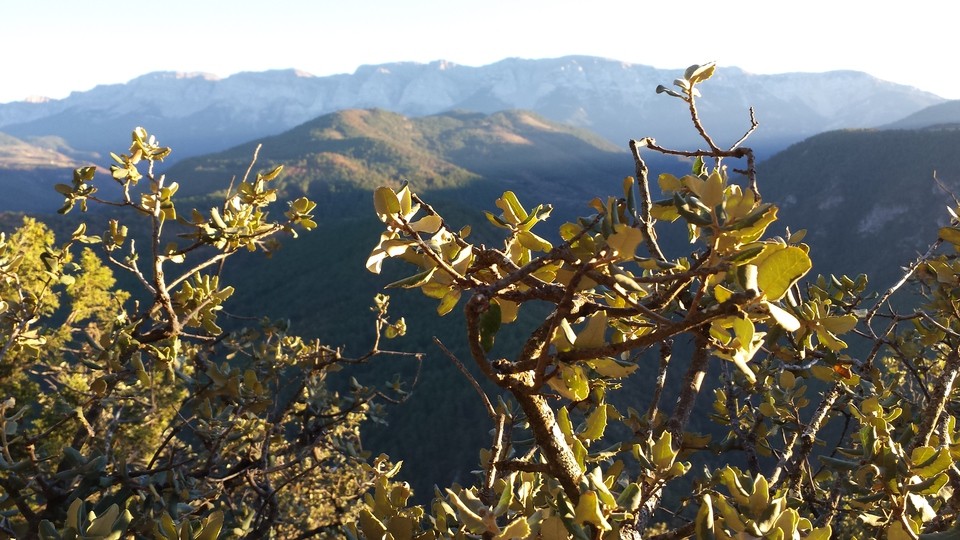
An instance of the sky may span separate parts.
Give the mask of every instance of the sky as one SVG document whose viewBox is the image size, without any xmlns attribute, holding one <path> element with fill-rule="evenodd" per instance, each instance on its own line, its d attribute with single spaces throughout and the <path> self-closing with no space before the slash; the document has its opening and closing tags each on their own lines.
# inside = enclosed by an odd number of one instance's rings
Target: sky
<svg viewBox="0 0 960 540">
<path fill-rule="evenodd" d="M 960 70 L 954 60 L 958 46 L 956 24 L 960 3 L 920 0 L 905 3 L 882 0 L 731 1 L 567 0 L 202 0 L 0 0 L 0 104 L 38 95 L 57 99 L 104 84 L 122 83 L 153 71 L 207 72 L 223 77 L 242 71 L 295 68 L 320 76 L 354 72 L 359 65 L 405 61 L 426 62 L 441 60 L 477 67 L 508 58 L 552 58 L 569 55 L 591 55 L 670 70 L 715 60 L 719 66 L 736 66 L 753 73 L 819 72 L 842 69 L 864 71 L 879 78 L 920 88 L 948 99 L 960 99 Z"/>
</svg>

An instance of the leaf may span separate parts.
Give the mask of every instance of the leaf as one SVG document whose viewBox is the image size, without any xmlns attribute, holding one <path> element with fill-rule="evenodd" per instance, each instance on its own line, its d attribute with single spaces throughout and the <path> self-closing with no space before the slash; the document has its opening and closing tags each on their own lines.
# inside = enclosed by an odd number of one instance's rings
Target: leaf
<svg viewBox="0 0 960 540">
<path fill-rule="evenodd" d="M 588 490 L 582 494 L 576 506 L 574 518 L 575 522 L 579 524 L 584 524 L 588 523 L 593 525 L 599 529 L 605 531 L 612 528 L 603 515 L 600 505 L 599 499 L 595 491 Z"/>
<path fill-rule="evenodd" d="M 850 331 L 856 326 L 858 319 L 856 315 L 850 314 L 833 317 L 825 317 L 819 321 L 821 325 L 833 334 L 842 334 Z"/>
<path fill-rule="evenodd" d="M 582 440 L 589 441 L 601 439 L 607 424 L 607 413 L 605 405 L 599 405 L 587 418 L 584 430 L 579 435 Z"/>
<path fill-rule="evenodd" d="M 576 365 L 562 368 L 562 377 L 568 391 L 568 398 L 574 401 L 583 401 L 589 394 L 589 382 L 581 366 Z"/>
<path fill-rule="evenodd" d="M 719 205 L 723 202 L 723 196 L 725 187 L 725 183 L 723 177 L 720 172 L 715 170 L 709 176 L 702 186 L 700 196 L 701 201 L 708 207 L 713 208 Z"/>
<path fill-rule="evenodd" d="M 787 311 L 773 303 L 769 302 L 764 302 L 763 305 L 767 308 L 770 315 L 781 327 L 790 332 L 794 332 L 800 329 L 801 325 L 800 321 L 793 315 Z"/>
<path fill-rule="evenodd" d="M 628 376 L 638 369 L 638 364 L 632 363 L 622 364 L 612 358 L 598 358 L 586 361 L 586 364 L 603 377 L 616 378 L 622 378 Z"/>
<path fill-rule="evenodd" d="M 448 488 L 445 488 L 449 501 L 458 509 L 458 520 L 462 522 L 471 533 L 478 534 L 489 532 L 483 519 L 467 505 L 463 501 L 455 492 Z M 368 535 L 369 539 L 374 537 Z M 382 535 L 376 537 L 379 539 Z"/>
<path fill-rule="evenodd" d="M 436 233 L 440 228 L 442 224 L 442 219 L 436 215 L 428 215 L 415 222 L 410 223 L 410 227 L 417 232 L 422 232 L 430 234 Z"/>
<path fill-rule="evenodd" d="M 621 507 L 629 511 L 634 511 L 639 507 L 643 500 L 643 494 L 638 483 L 631 483 L 625 487 L 618 497 L 617 500 L 617 504 Z"/>
<path fill-rule="evenodd" d="M 461 296 L 461 291 L 458 289 L 452 289 L 443 296 L 437 308 L 438 315 L 443 316 L 451 312 L 458 302 Z"/>
<path fill-rule="evenodd" d="M 488 309 L 481 314 L 478 320 L 480 344 L 485 352 L 489 352 L 492 348 L 494 344 L 496 334 L 499 330 L 501 325 L 502 317 L 501 309 L 499 304 L 495 301 L 490 303 Z"/>
<path fill-rule="evenodd" d="M 520 516 L 504 528 L 499 535 L 495 536 L 495 540 L 509 540 L 525 538 L 531 533 L 530 528 L 526 520 L 523 516 Z"/>
<path fill-rule="evenodd" d="M 545 252 L 549 252 L 553 247 L 550 242 L 527 230 L 520 230 L 517 236 L 520 245 L 533 251 Z"/>
<path fill-rule="evenodd" d="M 412 288 L 419 287 L 428 282 L 438 268 L 434 267 L 427 270 L 408 277 L 391 283 L 385 286 L 385 288 L 394 288 L 398 287 L 407 288 Z"/>
<path fill-rule="evenodd" d="M 684 96 L 677 92 L 661 84 L 656 87 L 656 93 L 660 94 L 661 93 L 665 93 L 671 96 L 679 98 L 684 100 Z"/>
<path fill-rule="evenodd" d="M 713 509 L 711 494 L 707 493 L 703 495 L 703 501 L 695 519 L 695 528 L 696 538 L 703 539 L 715 538 L 714 529 L 714 516 Z"/>
<path fill-rule="evenodd" d="M 672 449 L 672 436 L 670 432 L 665 430 L 661 434 L 660 438 L 654 443 L 652 450 L 652 461 L 658 471 L 663 472 L 669 470 L 676 458 L 677 452 Z"/>
<path fill-rule="evenodd" d="M 775 301 L 783 297 L 792 285 L 796 282 L 812 268 L 812 262 L 804 250 L 796 246 L 788 246 L 774 252 L 762 260 L 757 267 L 757 285 L 761 292 L 765 294 L 768 300 Z"/>
<path fill-rule="evenodd" d="M 283 165 L 279 165 L 270 171 L 264 174 L 258 174 L 258 179 L 265 181 L 272 181 L 281 173 L 283 169 Z M 221 523 L 222 521 L 222 515 L 221 517 Z"/>
<path fill-rule="evenodd" d="M 362 508 L 358 517 L 360 528 L 367 538 L 382 538 L 387 531 L 387 530 L 383 523 L 367 508 Z"/>
<path fill-rule="evenodd" d="M 374 201 L 376 213 L 382 216 L 398 214 L 401 209 L 400 201 L 396 194 L 391 188 L 383 186 L 378 188 L 374 193 Z"/>
<path fill-rule="evenodd" d="M 618 224 L 614 226 L 614 233 L 607 238 L 607 244 L 617 252 L 620 260 L 631 259 L 634 255 L 638 246 L 643 240 L 643 233 L 640 229 L 624 224 Z"/>
<path fill-rule="evenodd" d="M 224 515 L 222 511 L 215 511 L 207 517 L 203 524 L 201 532 L 197 536 L 195 540 L 216 540 L 219 536 L 224 520 Z M 279 167 L 270 174 L 276 175 L 282 167 Z"/>
<path fill-rule="evenodd" d="M 714 74 L 716 66 L 714 61 L 706 64 L 697 66 L 698 65 L 690 66 L 685 73 L 685 78 L 693 84 L 701 83 L 709 79 Z"/>
<path fill-rule="evenodd" d="M 498 300 L 501 310 L 501 322 L 504 324 L 508 324 L 514 322 L 518 316 L 519 304 L 515 302 L 499 299 Z"/>
<path fill-rule="evenodd" d="M 960 230 L 955 227 L 940 227 L 938 234 L 941 238 L 955 246 L 960 246 Z M 60 191 L 59 189 L 56 191 Z"/>
<path fill-rule="evenodd" d="M 576 338 L 573 346 L 577 349 L 587 349 L 598 348 L 604 345 L 604 335 L 607 324 L 607 317 L 605 311 L 601 311 L 589 318 L 586 326 Z"/>
<path fill-rule="evenodd" d="M 914 450 L 911 456 L 911 460 L 914 465 L 911 469 L 912 472 L 926 479 L 946 471 L 953 463 L 950 451 L 944 448 L 938 450 L 928 447 L 922 447 Z"/>
<path fill-rule="evenodd" d="M 543 520 L 540 525 L 540 534 L 539 538 L 543 540 L 569 540 L 570 535 L 561 518 L 557 515 L 551 515 Z"/>
<path fill-rule="evenodd" d="M 113 503 L 105 512 L 95 519 L 84 532 L 86 536 L 106 536 L 113 531 L 113 526 L 120 514 L 119 506 Z"/>
</svg>

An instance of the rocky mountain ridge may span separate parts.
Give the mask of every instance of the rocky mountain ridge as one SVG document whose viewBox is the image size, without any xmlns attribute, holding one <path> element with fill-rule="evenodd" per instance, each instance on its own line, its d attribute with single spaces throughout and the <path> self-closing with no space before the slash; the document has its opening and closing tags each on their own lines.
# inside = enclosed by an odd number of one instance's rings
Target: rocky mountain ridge
<svg viewBox="0 0 960 540">
<path fill-rule="evenodd" d="M 551 120 L 587 128 L 623 148 L 629 139 L 654 135 L 663 143 L 680 147 L 698 144 L 688 131 L 686 107 L 654 92 L 657 84 L 668 84 L 682 72 L 594 57 L 572 56 L 541 60 L 509 59 L 475 68 L 438 60 L 427 64 L 408 62 L 362 66 L 353 73 L 318 77 L 294 70 L 239 73 L 222 79 L 208 74 L 164 72 L 147 74 L 124 84 L 104 85 L 85 92 L 76 92 L 64 99 L 0 104 L 0 130 L 16 136 L 60 135 L 78 149 L 102 152 L 136 125 L 145 125 L 167 143 L 197 154 L 223 149 L 255 138 L 278 133 L 326 113 L 352 108 L 381 108 L 412 117 L 459 109 L 487 113 L 510 109 L 529 109 Z M 893 122 L 944 99 L 918 89 L 883 81 L 861 72 L 847 71 L 758 75 L 727 66 L 712 79 L 700 106 L 703 119 L 721 144 L 735 141 L 749 126 L 748 107 L 754 107 L 761 126 L 751 143 L 771 153 L 813 134 L 832 129 L 871 127 Z"/>
</svg>

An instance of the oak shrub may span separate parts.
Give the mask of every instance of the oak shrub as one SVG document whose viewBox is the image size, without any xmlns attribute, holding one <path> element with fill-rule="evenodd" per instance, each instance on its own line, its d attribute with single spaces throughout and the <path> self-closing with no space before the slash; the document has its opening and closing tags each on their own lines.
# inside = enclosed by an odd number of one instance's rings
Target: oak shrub
<svg viewBox="0 0 960 540">
<path fill-rule="evenodd" d="M 475 385 L 489 415 L 492 444 L 481 452 L 481 473 L 474 486 L 439 489 L 430 509 L 408 508 L 389 498 L 373 497 L 348 535 L 365 538 L 540 538 L 544 539 L 685 538 L 951 538 L 957 536 L 960 482 L 956 379 L 960 366 L 959 221 L 955 212 L 926 255 L 905 269 L 904 279 L 880 295 L 868 293 L 866 276 L 809 276 L 812 266 L 803 231 L 776 234 L 777 206 L 761 200 L 752 150 L 742 146 L 757 125 L 752 110 L 746 135 L 730 147 L 719 147 L 701 123 L 696 104 L 700 85 L 714 74 L 714 64 L 691 66 L 673 85 L 656 90 L 684 103 L 707 149 L 690 151 L 663 148 L 650 138 L 630 142 L 637 174 L 624 180 L 621 194 L 589 201 L 590 215 L 560 225 L 554 234 L 544 231 L 550 206 L 525 207 L 514 193 L 506 191 L 486 217 L 504 233 L 502 245 L 471 244 L 468 228 L 452 225 L 408 187 L 382 187 L 374 193 L 375 210 L 386 228 L 367 263 L 377 273 L 386 259 L 397 259 L 416 270 L 391 286 L 417 289 L 437 300 L 437 311 L 444 315 L 463 303 L 471 360 L 500 393 L 495 400 Z M 498 347 L 497 336 L 512 330 L 519 311 L 529 304 L 549 312 L 532 331 L 523 329 L 524 345 L 509 351 Z M 650 151 L 693 159 L 687 176 L 659 175 L 654 191 L 642 153 Z M 711 434 L 691 431 L 696 401 L 710 401 Z M 642 409 L 615 405 L 618 393 L 650 389 Z M 666 227 L 684 227 L 691 245 L 659 245 Z M 726 163 L 739 159 L 744 187 L 732 181 Z M 895 302 L 899 290 L 912 289 L 921 302 Z M 680 381 L 677 395 L 665 398 L 667 380 Z M 720 381 L 704 381 L 712 364 Z"/>
<path fill-rule="evenodd" d="M 375 273 L 393 258 L 415 269 L 390 287 L 419 289 L 437 302 L 438 314 L 464 308 L 470 359 L 499 395 L 473 385 L 490 421 L 491 445 L 479 451 L 479 473 L 473 486 L 442 486 L 428 506 L 412 505 L 410 488 L 394 479 L 399 466 L 363 451 L 357 436 L 360 422 L 379 415 L 374 390 L 357 384 L 348 392 L 334 392 L 327 383 L 330 372 L 380 353 L 380 338 L 402 335 L 406 323 L 387 318 L 387 296 L 375 298 L 371 352 L 358 358 L 291 334 L 283 321 L 225 324 L 223 306 L 233 291 L 219 280 L 219 267 L 238 250 L 270 250 L 275 235 L 316 227 L 307 198 L 291 202 L 279 222 L 269 219 L 278 168 L 243 180 L 216 206 L 184 216 L 176 203 L 177 185 L 153 174 L 153 164 L 170 153 L 138 127 L 128 154 L 115 155 L 111 175 L 121 188 L 119 200 L 99 199 L 92 168 L 77 169 L 72 183 L 59 185 L 66 212 L 90 202 L 117 206 L 117 215 L 97 237 L 81 226 L 60 246 L 42 223 L 31 220 L 0 242 L 0 536 L 54 538 L 304 538 L 318 536 L 401 540 L 439 538 L 952 538 L 957 532 L 960 448 L 955 383 L 960 367 L 960 219 L 954 214 L 928 252 L 905 270 L 904 281 L 871 296 L 865 276 L 810 276 L 812 265 L 802 231 L 776 233 L 776 204 L 762 201 L 752 153 L 743 140 L 719 147 L 700 122 L 695 100 L 715 66 L 692 66 L 670 87 L 656 90 L 684 103 L 707 149 L 687 151 L 662 148 L 651 138 L 630 142 L 637 169 L 616 196 L 590 200 L 588 215 L 546 231 L 550 205 L 527 206 L 506 191 L 486 217 L 504 236 L 496 247 L 470 243 L 470 227 L 453 226 L 407 186 L 376 189 L 374 207 L 385 228 L 366 264 Z M 654 189 L 642 153 L 652 151 L 693 159 L 687 176 L 659 175 Z M 635 392 L 643 376 L 648 389 L 641 408 L 618 405 L 617 393 Z M 518 312 L 531 304 L 547 314 L 531 329 L 519 330 Z M 708 434 L 691 431 L 693 414 L 706 409 L 715 426 Z M 111 269 L 129 274 L 140 285 L 136 291 L 118 291 Z M 660 245 L 669 228 L 683 228 L 691 244 Z M 525 331 L 522 347 L 508 351 L 498 335 Z M 743 187 L 731 179 L 730 162 L 743 163 Z M 922 299 L 911 304 L 894 301 L 907 288 Z"/>
<path fill-rule="evenodd" d="M 291 202 L 276 221 L 267 211 L 276 204 L 275 183 L 280 167 L 241 179 L 216 205 L 182 214 L 176 198 L 178 184 L 153 173 L 154 165 L 171 153 L 140 127 L 133 131 L 129 153 L 114 155 L 110 175 L 120 188 L 116 199 L 100 198 L 93 166 L 76 170 L 72 183 L 56 186 L 65 199 L 62 213 L 94 203 L 114 208 L 100 235 L 91 235 L 81 223 L 64 243 L 58 245 L 46 225 L 29 218 L 11 236 L 0 235 L 0 428 L 0 537 L 57 539 L 138 537 L 171 539 L 322 535 L 357 517 L 357 498 L 396 468 L 383 456 L 371 459 L 359 442 L 359 423 L 381 414 L 372 399 L 378 391 L 356 384 L 346 391 L 335 391 L 327 384 L 328 375 L 349 363 L 362 362 L 377 354 L 380 337 L 402 335 L 404 322 L 387 320 L 387 296 L 374 298 L 370 353 L 347 359 L 340 350 L 292 334 L 286 321 L 225 317 L 223 306 L 234 290 L 219 280 L 223 263 L 239 251 L 274 250 L 276 236 L 314 228 L 313 203 L 304 197 Z M 136 286 L 130 291 L 118 289 L 113 271 L 123 272 Z"/>
</svg>

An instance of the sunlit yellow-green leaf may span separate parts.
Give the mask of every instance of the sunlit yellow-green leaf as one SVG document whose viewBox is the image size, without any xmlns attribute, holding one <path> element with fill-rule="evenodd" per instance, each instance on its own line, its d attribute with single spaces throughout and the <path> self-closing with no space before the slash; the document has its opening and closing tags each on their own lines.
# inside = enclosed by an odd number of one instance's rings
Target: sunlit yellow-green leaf
<svg viewBox="0 0 960 540">
<path fill-rule="evenodd" d="M 519 306 L 516 302 L 501 299 L 497 300 L 500 306 L 501 314 L 501 322 L 505 324 L 511 323 L 515 321 L 518 314 Z"/>
<path fill-rule="evenodd" d="M 825 317 L 819 321 L 821 325 L 832 333 L 836 335 L 842 334 L 848 332 L 854 328 L 858 322 L 858 318 L 852 314 L 847 314 L 847 315 L 831 317 Z"/>
<path fill-rule="evenodd" d="M 679 191 L 682 189 L 683 185 L 680 179 L 673 175 L 668 173 L 661 173 L 658 178 L 658 183 L 661 190 L 665 193 Z"/>
<path fill-rule="evenodd" d="M 564 436 L 568 438 L 573 438 L 573 428 L 572 423 L 569 417 L 569 413 L 566 407 L 560 407 L 556 414 L 556 418 L 557 424 Z"/>
<path fill-rule="evenodd" d="M 614 233 L 607 238 L 607 244 L 617 252 L 621 260 L 629 259 L 633 257 L 639 244 L 643 241 L 643 234 L 640 229 L 624 224 L 618 224 L 614 226 Z"/>
<path fill-rule="evenodd" d="M 911 472 L 925 478 L 930 478 L 945 471 L 954 463 L 949 450 L 945 448 L 938 449 L 934 449 L 930 447 L 922 447 L 914 450 L 911 456 L 911 461 L 913 465 Z"/>
<path fill-rule="evenodd" d="M 458 302 L 461 296 L 461 291 L 458 289 L 450 289 L 442 298 L 436 310 L 441 317 L 451 312 Z"/>
<path fill-rule="evenodd" d="M 704 183 L 701 195 L 701 200 L 703 204 L 710 208 L 714 208 L 723 202 L 723 195 L 725 187 L 725 182 L 723 177 L 718 170 L 714 170 L 708 177 Z"/>
<path fill-rule="evenodd" d="M 765 294 L 768 300 L 775 301 L 783 297 L 789 288 L 811 269 L 812 263 L 806 252 L 797 246 L 788 246 L 774 252 L 760 262 L 757 268 L 757 284 L 761 292 Z"/>
<path fill-rule="evenodd" d="M 588 318 L 587 326 L 578 334 L 574 343 L 575 348 L 580 349 L 588 349 L 601 347 L 604 343 L 604 335 L 607 324 L 607 316 L 605 311 L 601 311 Z"/>
<path fill-rule="evenodd" d="M 941 227 L 938 232 L 939 237 L 948 242 L 956 246 L 960 246 L 960 229 L 953 227 Z"/>
<path fill-rule="evenodd" d="M 563 352 L 573 349 L 575 340 L 577 336 L 566 319 L 562 319 L 554 332 L 554 336 L 552 342 L 553 345 L 558 351 Z"/>
<path fill-rule="evenodd" d="M 495 540 L 511 540 L 525 538 L 530 534 L 530 528 L 525 518 L 521 516 L 517 518 L 506 526 L 500 533 L 500 534 L 494 537 Z"/>
<path fill-rule="evenodd" d="M 548 384 L 565 397 L 573 401 L 581 401 L 589 395 L 589 381 L 583 371 L 581 366 L 575 365 L 561 367 L 561 377 L 558 381 L 556 377 L 549 379 Z"/>
<path fill-rule="evenodd" d="M 594 490 L 588 490 L 582 493 L 576 507 L 574 519 L 577 524 L 590 524 L 603 531 L 610 530 L 612 527 L 603 515 L 600 505 L 599 498 Z"/>
<path fill-rule="evenodd" d="M 516 237 L 522 246 L 533 251 L 546 252 L 550 251 L 553 247 L 551 243 L 535 234 L 526 230 L 521 230 Z"/>
<path fill-rule="evenodd" d="M 801 325 L 800 321 L 792 314 L 782 308 L 771 302 L 764 302 L 764 305 L 768 310 L 771 316 L 781 327 L 790 332 L 794 332 L 800 329 Z"/>
<path fill-rule="evenodd" d="M 635 371 L 638 367 L 637 363 L 621 364 L 614 359 L 605 357 L 589 360 L 586 363 L 599 374 L 604 377 L 616 378 L 620 378 L 628 376 Z"/>
<path fill-rule="evenodd" d="M 662 472 L 667 471 L 673 464 L 678 453 L 672 448 L 672 436 L 669 431 L 664 430 L 657 441 L 653 444 L 651 460 L 658 470 Z"/>
<path fill-rule="evenodd" d="M 436 233 L 440 228 L 442 224 L 442 219 L 436 215 L 428 215 L 410 224 L 410 225 L 413 230 L 417 232 L 424 232 L 430 234 Z"/>
<path fill-rule="evenodd" d="M 399 199 L 394 191 L 388 187 L 379 187 L 374 193 L 374 203 L 377 214 L 383 216 L 396 214 L 400 212 L 401 208 Z"/>
<path fill-rule="evenodd" d="M 603 435 L 607 424 L 607 411 L 605 405 L 599 405 L 587 418 L 584 430 L 579 435 L 582 440 L 589 441 L 600 439 Z"/>
</svg>

